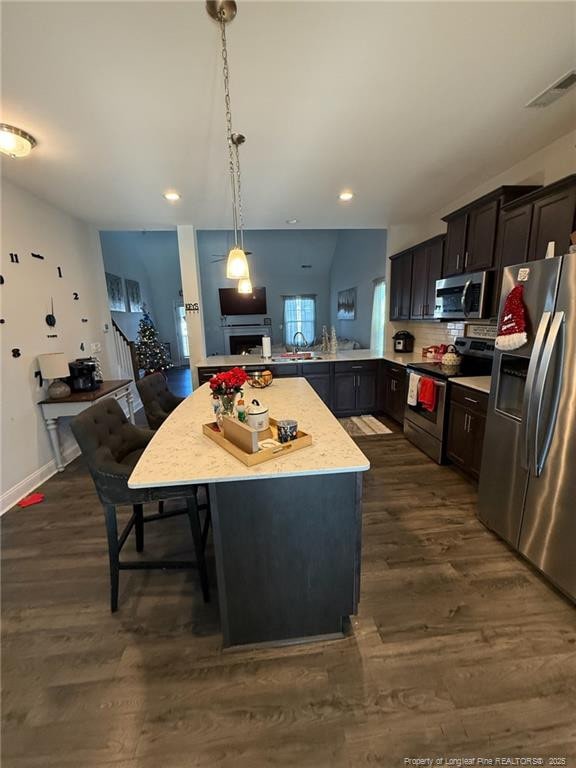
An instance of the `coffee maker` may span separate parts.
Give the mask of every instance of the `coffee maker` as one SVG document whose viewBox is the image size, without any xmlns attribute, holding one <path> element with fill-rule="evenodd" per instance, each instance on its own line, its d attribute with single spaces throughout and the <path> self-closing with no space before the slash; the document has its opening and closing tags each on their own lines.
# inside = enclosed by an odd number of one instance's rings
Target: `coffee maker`
<svg viewBox="0 0 576 768">
<path fill-rule="evenodd" d="M 414 341 L 414 336 L 408 331 L 402 330 L 395 333 L 393 337 L 394 347 L 394 352 L 405 353 L 410 353 L 413 351 Z"/>
<path fill-rule="evenodd" d="M 70 386 L 73 392 L 82 392 L 93 391 L 99 388 L 100 384 L 97 379 L 97 369 L 96 362 L 90 358 L 81 358 L 69 363 L 70 373 Z"/>
</svg>

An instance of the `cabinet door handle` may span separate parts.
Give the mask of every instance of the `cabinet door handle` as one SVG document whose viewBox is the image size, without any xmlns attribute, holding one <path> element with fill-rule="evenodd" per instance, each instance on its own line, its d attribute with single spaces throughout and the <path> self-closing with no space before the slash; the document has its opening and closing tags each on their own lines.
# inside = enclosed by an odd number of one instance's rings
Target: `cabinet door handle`
<svg viewBox="0 0 576 768">
<path fill-rule="evenodd" d="M 464 270 L 468 269 L 467 268 L 468 260 L 468 255 L 469 257 L 468 251 L 466 251 L 464 259 Z"/>
<path fill-rule="evenodd" d="M 465 413 L 464 430 L 466 432 L 468 432 L 468 421 L 469 415 Z"/>
<path fill-rule="evenodd" d="M 352 370 L 360 370 L 364 367 L 361 365 L 355 365 L 357 366 L 352 366 Z"/>
<path fill-rule="evenodd" d="M 456 261 L 456 271 L 458 271 L 460 266 L 460 254 L 457 254 Z"/>
<path fill-rule="evenodd" d="M 394 373 L 398 373 L 400 372 L 398 368 L 390 368 L 390 371 Z"/>
<path fill-rule="evenodd" d="M 395 388 L 396 382 L 393 378 L 393 380 L 391 380 L 391 391 L 395 392 L 396 390 L 396 386 Z"/>
<path fill-rule="evenodd" d="M 465 396 L 465 398 L 464 399 L 469 402 L 474 404 L 478 404 L 478 401 L 472 398 Z"/>
</svg>

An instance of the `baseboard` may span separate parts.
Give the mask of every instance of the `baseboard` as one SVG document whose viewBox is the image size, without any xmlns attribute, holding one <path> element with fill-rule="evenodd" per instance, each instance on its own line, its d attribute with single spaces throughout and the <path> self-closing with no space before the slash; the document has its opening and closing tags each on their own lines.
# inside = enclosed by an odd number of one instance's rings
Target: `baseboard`
<svg viewBox="0 0 576 768">
<path fill-rule="evenodd" d="M 29 494 L 57 473 L 56 463 L 53 459 L 32 473 L 0 496 L 0 516 L 17 504 L 17 502 Z M 67 465 L 80 455 L 80 450 L 77 444 L 73 443 L 62 454 L 63 463 Z"/>
</svg>

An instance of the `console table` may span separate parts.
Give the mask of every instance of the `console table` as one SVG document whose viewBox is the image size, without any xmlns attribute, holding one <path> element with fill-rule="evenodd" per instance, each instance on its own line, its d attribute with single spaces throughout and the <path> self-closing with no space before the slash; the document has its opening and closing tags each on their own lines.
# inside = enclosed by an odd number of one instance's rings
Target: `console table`
<svg viewBox="0 0 576 768">
<path fill-rule="evenodd" d="M 57 400 L 49 399 L 44 400 L 39 403 L 48 431 L 58 471 L 64 471 L 58 433 L 58 419 L 62 417 L 72 417 L 82 412 L 98 401 L 112 396 L 117 400 L 126 399 L 131 423 L 134 423 L 133 396 L 130 389 L 131 380 L 112 380 L 103 381 L 99 389 L 93 391 L 72 393 L 69 397 Z"/>
</svg>

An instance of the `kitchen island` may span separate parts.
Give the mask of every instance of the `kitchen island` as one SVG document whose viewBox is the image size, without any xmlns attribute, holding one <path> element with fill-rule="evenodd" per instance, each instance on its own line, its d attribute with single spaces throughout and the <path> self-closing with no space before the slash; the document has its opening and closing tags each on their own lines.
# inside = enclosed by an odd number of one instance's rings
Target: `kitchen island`
<svg viewBox="0 0 576 768">
<path fill-rule="evenodd" d="M 304 378 L 277 379 L 266 390 L 254 390 L 247 386 L 244 395 L 247 402 L 256 397 L 267 405 L 274 419 L 296 418 L 300 428 L 313 436 L 312 446 L 249 468 L 203 434 L 202 425 L 213 420 L 209 385 L 200 387 L 173 412 L 152 439 L 128 480 L 130 488 L 157 487 L 207 483 L 210 493 L 219 600 L 224 646 L 301 641 L 342 634 L 344 618 L 357 612 L 360 585 L 362 473 L 369 469 L 369 462 Z"/>
</svg>

